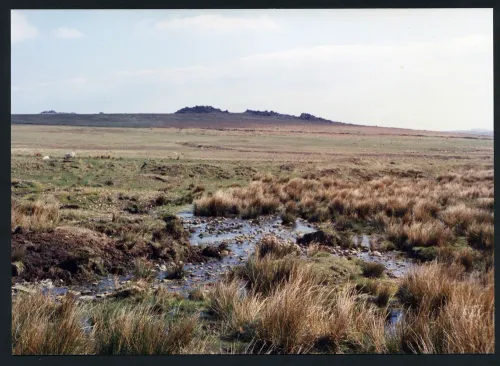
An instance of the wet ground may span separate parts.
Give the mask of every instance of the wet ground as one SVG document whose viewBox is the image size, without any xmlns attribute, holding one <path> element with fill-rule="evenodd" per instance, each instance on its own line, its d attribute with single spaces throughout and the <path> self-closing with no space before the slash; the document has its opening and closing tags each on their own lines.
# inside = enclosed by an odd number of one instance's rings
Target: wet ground
<svg viewBox="0 0 500 366">
<path fill-rule="evenodd" d="M 187 274 L 185 278 L 180 280 L 166 280 L 166 268 L 157 266 L 157 275 L 153 286 L 162 286 L 186 296 L 189 291 L 202 285 L 220 280 L 222 275 L 229 269 L 246 261 L 249 255 L 253 252 L 255 244 L 266 234 L 272 234 L 284 240 L 295 243 L 298 237 L 304 234 L 316 231 L 317 227 L 298 218 L 294 226 L 285 226 L 281 224 L 281 219 L 274 217 L 263 217 L 257 220 L 243 220 L 235 218 L 203 218 L 193 216 L 191 209 L 177 214 L 183 221 L 185 228 L 191 232 L 190 243 L 194 246 L 219 246 L 222 242 L 227 244 L 227 254 L 220 259 L 214 259 L 208 262 L 196 264 L 185 263 L 184 268 Z M 353 237 L 357 249 L 345 249 L 333 248 L 331 255 L 357 257 L 367 261 L 383 263 L 386 267 L 388 276 L 399 277 L 405 273 L 411 263 L 408 259 L 393 252 L 380 253 L 369 249 L 370 237 L 366 236 Z M 50 281 L 41 281 L 42 288 L 56 295 L 62 295 L 69 290 L 77 292 L 89 298 L 103 297 L 130 281 L 133 276 L 109 276 L 85 286 L 64 287 Z"/>
</svg>

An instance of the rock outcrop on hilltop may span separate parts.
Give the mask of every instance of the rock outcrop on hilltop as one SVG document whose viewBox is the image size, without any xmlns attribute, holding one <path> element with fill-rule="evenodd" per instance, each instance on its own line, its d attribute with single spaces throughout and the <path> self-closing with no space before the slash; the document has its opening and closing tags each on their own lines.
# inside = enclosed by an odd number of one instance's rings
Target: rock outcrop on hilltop
<svg viewBox="0 0 500 366">
<path fill-rule="evenodd" d="M 43 111 L 39 114 L 77 114 L 74 112 L 57 112 L 54 110 L 49 110 L 47 111 Z"/>
<path fill-rule="evenodd" d="M 243 113 L 254 116 L 269 117 L 279 117 L 289 119 L 301 120 L 310 121 L 314 121 L 333 122 L 331 121 L 323 118 L 317 117 L 311 114 L 306 113 L 302 113 L 299 117 L 295 116 L 286 114 L 277 113 L 279 112 L 270 111 L 264 110 L 266 111 L 250 110 L 248 109 Z"/>
<path fill-rule="evenodd" d="M 309 121 L 318 121 L 331 122 L 333 121 L 319 117 L 317 117 L 311 114 L 306 113 L 302 113 L 298 118 L 299 119 Z"/>
<path fill-rule="evenodd" d="M 221 109 L 215 108 L 211 106 L 197 106 L 193 107 L 185 107 L 175 112 L 175 114 L 196 113 L 230 113 L 226 110 L 227 111 L 222 111 Z"/>
<path fill-rule="evenodd" d="M 279 113 L 274 111 L 270 111 L 264 110 L 266 111 L 250 110 L 248 109 L 243 113 L 254 116 L 271 117 L 279 117 L 289 119 L 293 119 L 297 118 L 296 116 L 285 114 Z"/>
</svg>

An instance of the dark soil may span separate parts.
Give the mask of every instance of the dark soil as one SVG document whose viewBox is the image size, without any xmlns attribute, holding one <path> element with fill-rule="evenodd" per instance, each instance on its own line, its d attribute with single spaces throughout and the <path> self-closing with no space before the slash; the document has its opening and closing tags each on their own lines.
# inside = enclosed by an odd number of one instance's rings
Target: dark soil
<svg viewBox="0 0 500 366">
<path fill-rule="evenodd" d="M 154 262 L 174 261 L 181 259 L 187 262 L 194 263 L 204 262 L 208 260 L 207 256 L 203 255 L 201 248 L 190 246 L 187 239 L 188 235 L 177 233 L 171 234 L 171 228 L 160 229 L 155 241 L 138 240 L 131 245 L 92 230 L 73 227 L 61 227 L 49 232 L 24 232 L 12 234 L 12 253 L 22 253 L 22 258 L 14 258 L 24 266 L 22 271 L 13 271 L 13 281 L 37 281 L 45 279 L 62 280 L 67 284 L 75 284 L 92 280 L 110 273 L 123 274 L 132 269 L 135 258 L 142 258 Z"/>
<path fill-rule="evenodd" d="M 89 280 L 94 274 L 102 275 L 126 263 L 126 256 L 124 252 L 116 248 L 113 241 L 101 234 L 87 230 L 68 228 L 58 228 L 49 232 L 40 232 L 12 234 L 12 251 L 24 251 L 24 255 L 21 260 L 25 269 L 17 276 L 12 279 L 17 280 L 25 280 L 29 281 L 47 279 L 56 280 L 60 279 L 70 283 L 77 281 Z"/>
</svg>

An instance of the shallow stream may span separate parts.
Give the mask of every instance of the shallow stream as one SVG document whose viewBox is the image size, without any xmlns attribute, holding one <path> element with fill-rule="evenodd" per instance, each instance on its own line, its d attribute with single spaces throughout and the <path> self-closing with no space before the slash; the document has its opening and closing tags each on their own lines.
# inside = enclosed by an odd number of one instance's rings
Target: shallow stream
<svg viewBox="0 0 500 366">
<path fill-rule="evenodd" d="M 158 269 L 156 279 L 152 286 L 163 286 L 186 297 L 189 291 L 202 285 L 220 280 L 222 275 L 229 269 L 245 262 L 254 249 L 255 244 L 266 234 L 272 234 L 284 240 L 295 243 L 298 236 L 316 231 L 316 226 L 298 218 L 294 226 L 285 226 L 281 224 L 281 219 L 273 216 L 262 217 L 257 220 L 244 220 L 236 218 L 209 218 L 195 217 L 191 209 L 177 214 L 183 221 L 184 227 L 191 232 L 190 241 L 191 245 L 217 246 L 224 242 L 227 244 L 229 254 L 220 259 L 214 259 L 208 262 L 196 264 L 185 263 L 184 268 L 187 274 L 185 278 L 180 280 L 166 280 L 167 272 Z M 369 250 L 370 236 L 356 236 L 352 239 L 359 249 L 355 250 L 338 250 L 332 255 L 358 257 L 366 261 L 384 263 L 389 276 L 399 277 L 405 273 L 411 263 L 408 259 L 392 252 L 376 253 Z M 114 276 L 104 277 L 99 281 L 83 286 L 75 286 L 69 287 L 53 285 L 50 281 L 42 281 L 41 287 L 55 295 L 63 295 L 69 290 L 80 292 L 82 296 L 93 297 L 100 297 L 104 294 L 112 292 L 127 281 L 133 279 L 132 275 L 118 277 Z"/>
</svg>

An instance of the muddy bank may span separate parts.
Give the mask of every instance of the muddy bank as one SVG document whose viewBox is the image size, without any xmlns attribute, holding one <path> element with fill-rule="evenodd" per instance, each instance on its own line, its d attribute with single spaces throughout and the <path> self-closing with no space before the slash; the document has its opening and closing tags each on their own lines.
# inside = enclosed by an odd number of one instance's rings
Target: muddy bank
<svg viewBox="0 0 500 366">
<path fill-rule="evenodd" d="M 72 285 L 91 281 L 109 274 L 122 275 L 130 272 L 134 266 L 134 260 L 138 258 L 157 263 L 166 263 L 177 261 L 179 257 L 194 263 L 205 262 L 208 258 L 203 255 L 201 248 L 191 247 L 189 243 L 189 233 L 183 229 L 181 220 L 171 217 L 166 219 L 164 228 L 155 230 L 152 234 L 152 240 L 137 239 L 131 242 L 126 242 L 89 229 L 69 226 L 61 227 L 45 232 L 25 232 L 19 230 L 11 235 L 12 261 L 12 274 L 14 282 L 25 281 L 38 281 L 47 279 Z"/>
</svg>

